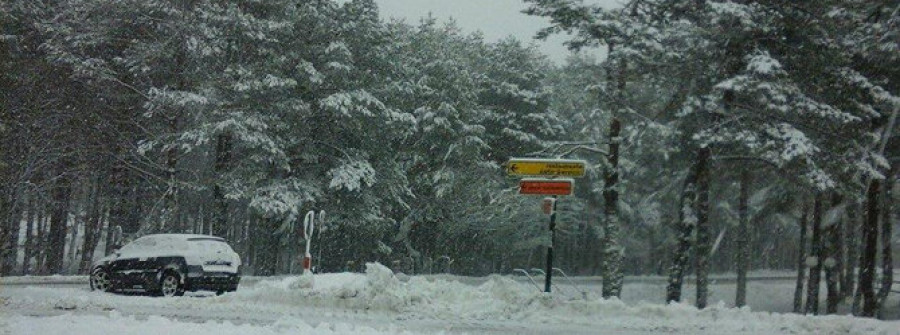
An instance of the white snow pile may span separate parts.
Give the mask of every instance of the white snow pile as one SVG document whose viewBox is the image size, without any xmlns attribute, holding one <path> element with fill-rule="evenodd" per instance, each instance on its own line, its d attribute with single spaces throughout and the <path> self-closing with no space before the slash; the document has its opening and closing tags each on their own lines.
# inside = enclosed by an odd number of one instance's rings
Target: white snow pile
<svg viewBox="0 0 900 335">
<path fill-rule="evenodd" d="M 606 327 L 652 332 L 662 330 L 674 330 L 692 333 L 731 333 L 774 334 L 788 333 L 799 334 L 900 334 L 900 323 L 856 318 L 848 316 L 828 316 L 812 317 L 799 315 L 753 312 L 747 308 L 740 309 L 728 308 L 723 304 L 702 310 L 683 304 L 668 305 L 641 303 L 632 306 L 615 299 L 565 300 L 541 293 L 532 287 L 497 275 L 478 287 L 453 281 L 431 280 L 421 277 L 412 277 L 404 283 L 387 268 L 379 264 L 369 263 L 365 274 L 321 274 L 314 277 L 296 277 L 260 282 L 255 288 L 215 299 L 317 307 L 373 310 L 397 313 L 401 319 L 476 320 L 509 320 L 513 321 L 587 325 L 601 323 Z"/>
<path fill-rule="evenodd" d="M 50 317 L 13 316 L 8 320 L 9 330 L 12 334 L 107 334 L 130 335 L 161 334 L 222 335 L 268 335 L 297 334 L 331 335 L 342 334 L 380 335 L 391 334 L 412 334 L 409 332 L 394 328 L 379 330 L 373 328 L 342 323 L 338 324 L 321 323 L 316 326 L 312 326 L 297 318 L 283 318 L 270 325 L 235 324 L 227 321 L 181 322 L 157 316 L 150 316 L 145 319 L 141 319 L 130 316 L 124 316 L 116 312 L 112 312 L 108 315 L 78 315 L 68 314 Z"/>
<path fill-rule="evenodd" d="M 524 306 L 552 304 L 554 299 L 537 293 L 533 288 L 526 287 L 510 279 L 495 277 L 479 287 L 475 287 L 454 281 L 432 280 L 421 277 L 410 277 L 409 281 L 404 283 L 389 269 L 378 263 L 368 263 L 365 275 L 348 273 L 290 277 L 279 280 L 262 281 L 249 290 L 239 290 L 234 294 L 218 298 L 243 302 L 276 303 L 309 307 L 320 307 L 358 309 L 401 313 L 425 318 L 510 319 L 521 315 Z"/>
<path fill-rule="evenodd" d="M 859 334 L 900 335 L 900 322 L 886 322 L 848 316 L 809 316 L 751 311 L 747 308 L 729 308 L 722 303 L 700 310 L 686 304 L 626 303 L 616 299 L 572 299 L 541 293 L 533 286 L 495 275 L 479 286 L 451 280 L 413 276 L 405 281 L 380 264 L 367 264 L 366 274 L 346 273 L 266 279 L 222 296 L 205 295 L 177 298 L 159 298 L 90 292 L 85 288 L 31 287 L 16 285 L 7 289 L 0 287 L 0 316 L 19 314 L 8 319 L 12 334 L 134 334 L 129 329 L 170 329 L 172 334 L 243 334 L 285 334 L 396 333 L 406 329 L 433 331 L 449 330 L 448 325 L 477 333 L 485 329 L 510 329 L 509 333 L 520 333 L 522 329 L 557 329 L 580 333 L 586 330 L 604 330 L 632 334 Z M 392 332 L 375 325 L 398 325 Z M 335 323 L 347 323 L 353 326 L 336 326 Z M 631 289 L 647 289 L 639 284 Z"/>
<path fill-rule="evenodd" d="M 49 275 L 51 276 L 32 276 L 18 276 L 0 277 L 0 286 L 7 285 L 22 285 L 45 284 L 80 284 L 82 283 L 87 284 L 89 279 L 88 276 L 81 275 L 77 276 Z"/>
</svg>

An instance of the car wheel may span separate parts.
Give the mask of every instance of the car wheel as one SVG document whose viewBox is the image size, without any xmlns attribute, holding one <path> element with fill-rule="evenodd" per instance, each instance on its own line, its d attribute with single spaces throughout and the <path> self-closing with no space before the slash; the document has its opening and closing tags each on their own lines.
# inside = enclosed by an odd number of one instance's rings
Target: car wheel
<svg viewBox="0 0 900 335">
<path fill-rule="evenodd" d="M 92 291 L 95 290 L 106 292 L 111 292 L 113 289 L 111 281 L 108 272 L 101 268 L 96 268 L 93 272 L 90 278 L 90 286 Z"/>
<path fill-rule="evenodd" d="M 175 273 L 171 271 L 165 272 L 160 280 L 159 295 L 165 297 L 180 296 L 184 294 L 184 290 L 180 282 L 180 277 Z"/>
</svg>

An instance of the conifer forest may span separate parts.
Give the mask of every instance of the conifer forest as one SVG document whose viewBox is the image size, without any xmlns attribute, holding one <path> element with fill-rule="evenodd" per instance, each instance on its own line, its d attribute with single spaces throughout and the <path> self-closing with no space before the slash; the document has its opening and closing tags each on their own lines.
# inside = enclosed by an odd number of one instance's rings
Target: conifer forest
<svg viewBox="0 0 900 335">
<path fill-rule="evenodd" d="M 449 273 L 476 277 L 544 266 L 547 245 L 554 245 L 554 265 L 573 275 L 603 277 L 603 297 L 621 296 L 624 276 L 665 276 L 667 289 L 657 302 L 676 302 L 691 294 L 698 308 L 706 307 L 710 274 L 733 274 L 737 279 L 736 306 L 746 304 L 748 271 L 775 269 L 797 274 L 794 312 L 826 315 L 850 305 L 855 315 L 875 317 L 896 285 L 892 274 L 898 253 L 897 179 L 900 165 L 900 0 L 624 0 L 612 9 L 572 0 L 526 0 L 526 14 L 547 19 L 536 39 L 562 35 L 574 53 L 561 63 L 552 61 L 529 41 L 510 38 L 494 41 L 439 20 L 401 21 L 382 17 L 374 0 L 2 0 L 0 12 L 0 276 L 88 274 L 92 261 L 110 252 L 116 242 L 155 233 L 209 234 L 225 238 L 242 257 L 245 274 L 263 276 L 297 273 L 303 252 L 303 218 L 308 211 L 325 212 L 324 222 L 316 228 L 313 255 L 317 272 L 361 272 L 370 261 L 407 274 Z M 586 176 L 575 180 L 573 195 L 559 198 L 555 238 L 551 241 L 540 197 L 519 195 L 518 180 L 507 175 L 507 163 L 513 157 L 578 159 L 586 162 Z"/>
</svg>

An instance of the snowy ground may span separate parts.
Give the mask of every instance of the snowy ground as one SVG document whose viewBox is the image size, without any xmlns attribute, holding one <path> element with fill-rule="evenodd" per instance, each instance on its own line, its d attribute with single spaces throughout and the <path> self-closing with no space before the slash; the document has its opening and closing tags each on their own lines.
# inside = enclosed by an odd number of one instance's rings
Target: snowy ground
<svg viewBox="0 0 900 335">
<path fill-rule="evenodd" d="M 656 303 L 664 293 L 664 283 L 648 280 L 626 285 L 623 301 L 596 299 L 596 288 L 589 279 L 576 281 L 588 292 L 588 299 L 575 299 L 576 291 L 560 282 L 559 290 L 570 293 L 550 296 L 540 293 L 529 283 L 502 277 L 491 277 L 478 282 L 450 280 L 445 277 L 412 277 L 403 281 L 381 265 L 370 265 L 366 274 L 321 274 L 314 277 L 292 277 L 276 279 L 250 280 L 236 292 L 218 297 L 207 294 L 176 298 L 159 298 L 91 292 L 78 283 L 79 277 L 48 279 L 38 285 L 28 285 L 28 278 L 5 280 L 0 288 L 0 328 L 10 334 L 330 334 L 546 334 L 551 333 L 586 334 L 900 334 L 900 322 L 886 322 L 842 316 L 812 317 L 729 308 L 724 302 L 701 311 L 687 305 L 664 305 Z M 793 287 L 792 280 L 772 280 L 750 283 L 749 303 L 756 310 L 783 311 L 790 309 Z M 733 283 L 713 284 L 713 301 L 733 299 Z M 900 304 L 895 298 L 890 304 Z"/>
</svg>

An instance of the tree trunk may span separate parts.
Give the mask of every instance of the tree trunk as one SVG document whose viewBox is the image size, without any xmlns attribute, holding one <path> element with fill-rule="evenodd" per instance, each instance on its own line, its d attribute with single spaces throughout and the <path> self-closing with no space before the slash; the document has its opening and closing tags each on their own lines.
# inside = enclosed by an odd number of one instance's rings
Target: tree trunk
<svg viewBox="0 0 900 335">
<path fill-rule="evenodd" d="M 841 219 L 836 219 L 839 221 L 829 223 L 825 230 L 825 237 L 826 239 L 823 265 L 825 271 L 827 295 L 826 302 L 826 314 L 833 314 L 837 313 L 837 306 L 840 300 L 839 287 L 839 279 L 838 275 L 840 267 L 839 268 L 838 257 L 839 252 L 838 247 L 840 235 L 839 231 Z M 834 193 L 832 200 L 832 208 L 837 208 L 840 204 L 841 200 L 838 194 Z"/>
<path fill-rule="evenodd" d="M 892 227 L 894 223 L 892 210 L 893 192 L 895 172 L 892 165 L 885 181 L 884 190 L 882 196 L 882 229 L 881 233 L 882 253 L 882 271 L 881 286 L 877 295 L 878 301 L 877 314 L 880 319 L 884 319 L 884 305 L 891 291 L 893 282 L 893 265 L 891 241 L 893 236 Z"/>
<path fill-rule="evenodd" d="M 11 249 L 11 241 L 10 226 L 12 221 L 13 203 L 11 193 L 11 185 L 4 183 L 0 179 L 0 276 L 6 275 L 5 263 L 6 255 Z M 6 161 L 0 161 L 0 172 L 4 172 L 3 167 L 4 169 Z M 0 174 L 0 178 L 7 177 L 5 174 Z M 4 153 L 0 150 L 0 154 Z M 5 150 L 5 148 L 0 148 L 1 149 Z"/>
<path fill-rule="evenodd" d="M 48 274 L 61 274 L 63 269 L 63 260 L 65 256 L 65 251 L 66 233 L 69 210 L 71 187 L 69 178 L 65 176 L 61 176 L 58 181 L 53 190 L 53 196 L 54 206 L 49 225 L 48 252 L 46 256 L 46 265 Z"/>
<path fill-rule="evenodd" d="M 806 262 L 806 245 L 809 209 L 808 202 L 803 199 L 803 207 L 800 222 L 800 236 L 798 246 L 797 279 L 794 297 L 793 309 L 794 313 L 803 313 L 803 292 L 805 276 Z"/>
<path fill-rule="evenodd" d="M 37 232 L 34 244 L 35 256 L 35 269 L 34 273 L 39 274 L 45 274 L 45 265 L 46 243 L 47 235 L 46 231 L 47 227 L 45 214 L 45 210 L 42 206 L 38 213 L 37 222 Z"/>
<path fill-rule="evenodd" d="M 229 219 L 228 221 L 228 203 L 222 186 L 222 182 L 221 178 L 228 172 L 232 153 L 232 137 L 228 134 L 222 134 L 217 137 L 214 167 L 216 177 L 213 189 L 214 205 L 212 224 L 213 228 L 210 233 L 215 236 L 226 237 Z"/>
<path fill-rule="evenodd" d="M 710 257 L 711 245 L 709 214 L 710 203 L 709 205 L 710 175 L 709 166 L 710 152 L 710 148 L 701 148 L 699 152 L 698 162 L 697 181 L 698 198 L 697 205 L 697 237 L 695 250 L 696 268 L 696 278 L 697 292 L 696 304 L 697 308 L 703 309 L 707 306 L 708 292 L 709 257 Z"/>
<path fill-rule="evenodd" d="M 808 285 L 807 301 L 805 311 L 806 314 L 818 315 L 819 309 L 819 289 L 822 267 L 824 251 L 822 247 L 821 224 L 822 226 L 822 197 L 821 193 L 817 193 L 815 197 L 813 213 L 812 234 L 810 253 L 812 261 L 809 262 L 810 270 Z"/>
<path fill-rule="evenodd" d="M 162 232 L 170 231 L 176 228 L 178 200 L 177 170 L 178 154 L 178 148 L 173 144 L 166 152 L 166 179 L 168 182 L 168 187 L 164 195 L 164 212 L 158 227 L 150 231 Z M 173 134 L 177 134 L 178 128 L 178 120 L 177 116 L 171 116 L 168 121 L 169 125 L 169 131 Z"/>
<path fill-rule="evenodd" d="M 668 303 L 681 301 L 683 283 L 685 270 L 688 264 L 691 248 L 693 232 L 697 222 L 696 209 L 696 200 L 697 178 L 698 163 L 696 161 L 686 176 L 682 190 L 678 215 L 679 219 L 677 225 L 678 245 L 673 257 L 672 263 L 669 269 L 669 277 L 666 294 L 666 300 Z"/>
<path fill-rule="evenodd" d="M 750 243 L 749 220 L 748 203 L 751 178 L 749 170 L 745 168 L 741 170 L 740 177 L 739 206 L 738 204 L 739 222 L 737 235 L 737 255 L 736 259 L 737 279 L 737 283 L 735 303 L 735 307 L 742 307 L 746 305 L 746 296 L 747 274 L 749 269 L 750 255 Z"/>
<path fill-rule="evenodd" d="M 626 59 L 620 59 L 617 67 L 613 59 L 607 59 L 607 86 L 613 88 L 608 91 L 614 93 L 606 99 L 610 102 L 608 107 L 614 112 L 609 127 L 609 152 L 607 156 L 607 168 L 605 172 L 603 192 L 604 202 L 604 210 L 603 265 L 602 269 L 603 281 L 602 296 L 605 298 L 620 297 L 623 283 L 622 262 L 624 255 L 624 251 L 619 241 L 620 226 L 618 209 L 619 155 L 621 140 L 621 123 L 618 117 L 617 109 L 622 107 L 626 85 L 625 77 L 627 69 Z M 611 43 L 608 47 L 611 54 L 615 48 L 615 44 Z M 613 78 L 615 72 L 618 77 Z"/>
<path fill-rule="evenodd" d="M 5 236 L 5 246 L 2 250 L 2 264 L 0 264 L 0 275 L 7 276 L 14 273 L 17 263 L 17 255 L 19 248 L 19 239 L 23 209 L 20 202 L 16 201 L 11 207 L 7 224 L 7 229 L 3 232 Z"/>
<path fill-rule="evenodd" d="M 747 304 L 747 272 L 750 267 L 750 215 L 747 204 L 750 198 L 749 190 L 750 188 L 750 171 L 746 169 L 741 169 L 740 185 L 740 189 L 738 197 L 738 211 L 737 248 L 737 257 L 735 257 L 735 265 L 737 269 L 737 288 L 734 300 L 734 305 L 741 308 Z"/>
<path fill-rule="evenodd" d="M 178 146 L 170 142 L 170 146 L 166 152 L 166 176 L 168 183 L 168 188 L 164 196 L 165 209 L 160 225 L 156 230 L 163 232 L 172 231 L 179 232 L 184 230 L 183 223 L 180 219 L 179 190 L 177 167 L 179 158 L 179 153 Z M 175 51 L 174 62 L 175 89 L 181 91 L 186 91 L 190 89 L 190 84 L 188 81 L 188 49 L 186 41 L 187 37 L 182 35 L 177 37 L 181 42 Z M 173 106 L 173 109 L 167 120 L 168 131 L 172 134 L 179 134 L 179 122 L 181 117 L 184 112 L 181 108 Z M 194 4 L 189 1 L 181 2 L 181 10 L 188 12 L 193 10 Z"/>
<path fill-rule="evenodd" d="M 85 228 L 83 248 L 79 268 L 79 274 L 86 274 L 90 271 L 90 267 L 92 263 L 94 251 L 96 247 L 98 239 L 98 234 L 102 223 L 99 177 L 92 188 L 90 203 L 88 213 L 88 217 L 85 223 Z"/>
<path fill-rule="evenodd" d="M 132 235 L 138 232 L 140 224 L 131 214 L 134 202 L 130 199 L 133 195 L 132 186 L 133 188 L 131 174 L 123 162 L 114 162 L 110 176 L 109 188 L 108 192 L 110 199 L 108 200 L 110 204 L 109 213 L 110 228 L 118 224 L 125 235 Z M 112 251 L 111 241 L 113 230 L 108 228 L 106 247 L 104 251 L 105 256 Z M 119 157 L 120 161 L 127 158 Z"/>
<path fill-rule="evenodd" d="M 68 250 L 66 253 L 64 265 L 68 265 L 68 267 L 64 267 L 64 271 L 68 273 L 71 270 L 72 266 L 76 261 L 77 245 L 76 241 L 78 240 L 79 226 L 87 224 L 83 214 L 83 202 L 90 201 L 86 199 L 80 203 L 73 211 L 75 215 L 70 231 L 70 236 L 67 240 L 69 241 Z"/>
<path fill-rule="evenodd" d="M 872 180 L 867 193 L 866 208 L 867 206 L 866 220 L 863 227 L 863 250 L 861 258 L 860 267 L 859 285 L 863 304 L 860 315 L 864 317 L 874 317 L 877 307 L 877 302 L 874 290 L 874 277 L 876 269 L 876 260 L 878 236 L 878 221 L 879 217 L 878 208 L 878 197 L 881 180 Z"/>
<path fill-rule="evenodd" d="M 846 214 L 846 208 L 850 207 L 845 203 L 845 214 L 841 216 L 839 221 L 835 223 L 833 241 L 833 256 L 835 260 L 836 282 L 837 298 L 838 302 L 843 301 L 845 289 L 843 286 L 846 281 L 845 275 L 845 271 L 847 260 L 845 256 L 846 246 L 846 231 L 845 227 L 849 224 Z"/>
<path fill-rule="evenodd" d="M 582 252 L 585 256 L 585 262 L 584 267 L 587 275 L 598 275 L 598 265 L 603 265 L 603 256 L 599 248 L 602 243 L 602 238 L 599 233 L 599 227 L 601 227 L 600 216 L 599 211 L 601 210 L 602 204 L 598 197 L 592 192 L 587 201 L 586 216 L 586 222 L 585 243 L 586 247 Z M 541 259 L 539 257 L 535 259 Z"/>
<path fill-rule="evenodd" d="M 278 249 L 279 243 L 276 235 L 274 235 L 278 225 L 276 219 L 272 218 L 258 218 L 257 231 L 255 235 L 256 241 L 256 253 L 255 263 L 256 275 L 265 276 L 270 276 L 276 274 L 277 267 Z"/>
<path fill-rule="evenodd" d="M 619 243 L 619 230 L 620 232 L 618 213 L 618 192 L 617 187 L 619 175 L 618 171 L 619 151 L 619 141 L 621 129 L 621 124 L 617 118 L 612 118 L 608 135 L 610 141 L 608 159 L 609 166 L 606 172 L 603 192 L 604 204 L 605 233 L 603 239 L 604 250 L 603 265 L 603 283 L 602 294 L 603 298 L 620 297 L 624 277 L 621 270 L 623 255 L 623 250 Z"/>
<path fill-rule="evenodd" d="M 858 205 L 855 201 L 848 206 L 847 224 L 844 226 L 845 230 L 846 263 L 844 267 L 844 282 L 842 285 L 842 294 L 845 298 L 853 295 L 856 290 L 856 281 L 857 275 L 856 270 L 859 260 L 860 255 L 859 250 L 860 250 L 859 237 L 860 221 Z"/>
<path fill-rule="evenodd" d="M 110 209 L 106 232 L 105 237 L 105 246 L 103 252 L 104 256 L 111 254 L 113 251 L 114 247 L 113 243 L 115 231 L 113 222 L 115 222 L 116 215 L 117 211 L 114 207 L 117 205 L 113 204 L 113 208 Z"/>
<path fill-rule="evenodd" d="M 35 203 L 35 195 L 31 195 L 25 208 L 28 212 L 26 220 L 26 230 L 24 243 L 25 245 L 24 255 L 21 274 L 24 276 L 30 274 L 31 259 L 33 256 L 35 239 L 34 241 L 33 231 L 34 231 L 37 206 Z"/>
</svg>

